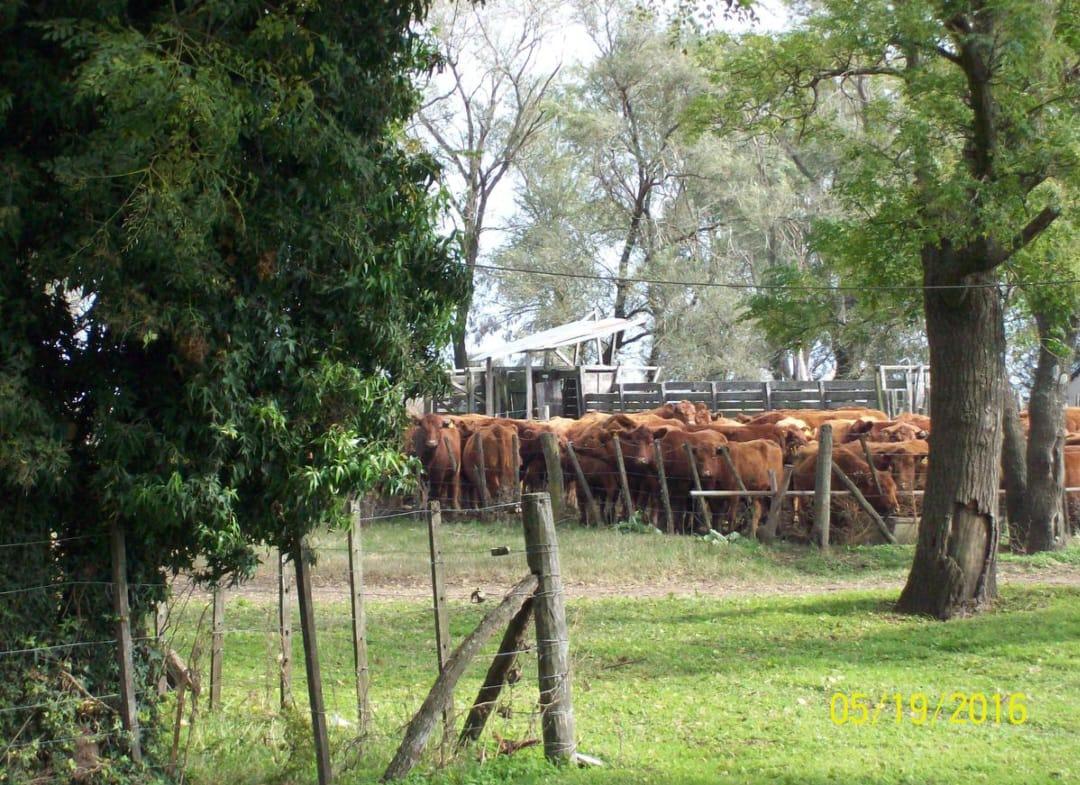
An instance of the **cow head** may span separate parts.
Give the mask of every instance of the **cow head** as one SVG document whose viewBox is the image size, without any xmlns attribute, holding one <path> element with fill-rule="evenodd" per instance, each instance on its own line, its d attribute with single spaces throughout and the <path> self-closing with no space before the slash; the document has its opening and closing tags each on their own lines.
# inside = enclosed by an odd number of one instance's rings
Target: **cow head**
<svg viewBox="0 0 1080 785">
<path fill-rule="evenodd" d="M 442 430 L 456 427 L 450 418 L 437 414 L 426 414 L 417 423 L 419 443 L 427 449 L 434 449 L 438 447 L 442 436 Z"/>
<path fill-rule="evenodd" d="M 797 426 L 790 425 L 783 429 L 783 436 L 785 451 L 793 456 L 796 451 L 809 444 L 809 439 L 805 431 Z"/>
<path fill-rule="evenodd" d="M 627 464 L 635 464 L 640 466 L 649 465 L 654 462 L 654 449 L 653 445 L 656 438 L 661 438 L 667 432 L 667 428 L 661 428 L 654 431 L 646 425 L 641 425 L 631 430 L 620 431 L 616 435 L 619 440 L 624 459 Z"/>
</svg>

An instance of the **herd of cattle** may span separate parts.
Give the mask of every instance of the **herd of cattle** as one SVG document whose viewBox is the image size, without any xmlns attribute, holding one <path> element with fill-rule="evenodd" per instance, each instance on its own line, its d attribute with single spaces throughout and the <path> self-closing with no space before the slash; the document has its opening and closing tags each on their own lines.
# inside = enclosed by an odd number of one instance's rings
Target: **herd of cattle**
<svg viewBox="0 0 1080 785">
<path fill-rule="evenodd" d="M 547 470 L 540 434 L 552 433 L 558 446 L 567 501 L 578 508 L 584 521 L 586 505 L 578 487 L 578 467 L 606 523 L 626 516 L 615 444 L 620 448 L 633 507 L 661 529 L 660 459 L 678 531 L 690 531 L 695 525 L 691 492 L 695 467 L 702 490 L 738 491 L 740 482 L 749 491 L 773 491 L 787 464 L 792 467 L 791 487 L 796 490 L 814 490 L 819 428 L 828 422 L 833 432 L 834 460 L 876 510 L 886 516 L 897 512 L 901 499 L 914 499 L 910 492 L 925 488 L 930 418 L 916 414 L 903 414 L 893 420 L 879 410 L 860 408 L 825 410 L 779 410 L 731 419 L 713 415 L 703 404 L 684 401 L 642 413 L 624 414 L 588 413 L 580 419 L 520 420 L 474 415 L 429 414 L 414 420 L 408 436 L 408 448 L 424 467 L 427 495 L 451 509 L 476 509 L 491 503 L 513 501 L 521 490 L 546 490 Z M 769 498 L 761 495 L 749 501 L 749 517 L 736 519 L 737 501 L 709 499 L 714 522 L 697 519 L 696 525 L 728 530 L 742 522 L 755 530 Z M 1067 485 L 1080 484 L 1080 435 L 1066 449 Z M 1080 432 L 1080 409 L 1067 410 L 1067 430 Z"/>
</svg>

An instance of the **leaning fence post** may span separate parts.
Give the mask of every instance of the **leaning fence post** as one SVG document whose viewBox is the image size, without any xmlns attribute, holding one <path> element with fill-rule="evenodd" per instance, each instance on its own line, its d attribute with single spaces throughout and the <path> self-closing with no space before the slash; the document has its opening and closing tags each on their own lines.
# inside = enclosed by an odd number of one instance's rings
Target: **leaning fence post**
<svg viewBox="0 0 1080 785">
<path fill-rule="evenodd" d="M 545 755 L 550 760 L 559 762 L 572 760 L 575 754 L 574 721 L 570 677 L 569 644 L 557 541 L 550 499 L 547 494 L 535 493 L 524 496 L 524 529 L 528 566 L 538 580 L 534 609 L 538 657 L 541 717 Z"/>
<path fill-rule="evenodd" d="M 879 497 L 883 497 L 884 493 L 880 483 L 880 480 L 877 474 L 875 464 L 868 443 L 866 434 L 860 434 L 858 438 L 865 459 L 867 464 L 871 470 L 871 474 L 876 491 Z"/>
<path fill-rule="evenodd" d="M 818 434 L 819 446 L 816 468 L 814 506 L 813 510 L 814 522 L 812 529 L 812 539 L 825 551 L 829 550 L 831 502 L 832 451 L 832 426 L 827 423 L 820 425 Z"/>
<path fill-rule="evenodd" d="M 358 728 L 361 732 L 366 728 L 369 717 L 369 709 L 368 696 L 370 679 L 366 635 L 366 611 L 363 593 L 363 578 L 361 512 L 360 501 L 354 500 L 352 525 L 348 533 L 349 565 L 349 574 L 352 626 L 351 630 L 354 653 L 355 681 L 357 697 Z"/>
<path fill-rule="evenodd" d="M 626 510 L 627 519 L 633 516 L 635 512 L 633 503 L 629 488 L 624 459 L 621 447 L 621 441 L 617 432 L 612 434 L 612 437 L 616 460 L 622 497 Z"/>
<path fill-rule="evenodd" d="M 220 702 L 222 675 L 224 634 L 224 591 L 220 585 L 214 585 L 212 592 L 212 622 L 210 684 L 210 710 L 220 709 Z"/>
<path fill-rule="evenodd" d="M 660 491 L 661 502 L 665 518 L 666 530 L 667 534 L 674 534 L 674 518 L 670 501 L 670 496 L 666 478 L 662 448 L 660 441 L 653 441 L 655 459 L 657 467 L 658 483 Z"/>
<path fill-rule="evenodd" d="M 110 524 L 110 538 L 112 569 L 113 606 L 117 621 L 118 658 L 120 675 L 121 715 L 123 726 L 129 735 L 129 751 L 132 760 L 137 763 L 141 762 L 141 746 L 134 681 L 133 644 L 130 627 L 130 615 L 126 561 L 126 551 L 124 533 L 117 521 L 112 520 Z"/>
<path fill-rule="evenodd" d="M 427 516 L 429 540 L 431 574 L 438 669 L 441 675 L 450 656 L 450 639 L 442 555 L 440 542 L 441 510 L 438 502 L 430 502 Z M 452 720 L 453 695 L 451 691 L 444 714 L 444 723 L 449 731 Z"/>
<path fill-rule="evenodd" d="M 477 431 L 472 438 L 476 439 L 477 454 L 476 477 L 481 497 L 481 507 L 486 508 L 490 507 L 490 498 L 486 478 L 486 462 L 483 444 L 483 435 Z M 486 516 L 487 510 L 481 511 L 481 517 Z"/>
<path fill-rule="evenodd" d="M 602 515 L 588 484 L 572 443 L 567 442 L 567 453 L 575 473 L 578 488 L 580 492 L 578 496 L 579 503 L 584 496 L 586 507 L 586 520 L 594 526 L 599 526 L 603 524 Z"/>
<path fill-rule="evenodd" d="M 291 683 L 292 671 L 292 629 L 291 625 L 292 605 L 292 582 L 285 568 L 286 554 L 279 551 L 278 556 L 279 634 L 281 651 L 280 655 L 279 684 L 280 704 L 283 709 L 292 703 Z"/>
<path fill-rule="evenodd" d="M 292 555 L 295 566 L 301 628 L 304 646 L 305 666 L 312 723 L 312 728 L 319 785 L 328 785 L 332 780 L 326 715 L 317 645 L 311 578 L 311 561 L 313 557 L 308 547 L 297 540 L 294 545 Z"/>
<path fill-rule="evenodd" d="M 891 544 L 896 544 L 896 539 L 884 521 L 858 488 L 837 463 L 833 460 L 832 468 L 845 486 L 865 512 L 872 518 L 887 541 Z M 875 471 L 871 465 L 871 472 Z"/>
<path fill-rule="evenodd" d="M 684 442 L 683 447 L 687 457 L 692 481 L 695 490 L 699 491 L 703 490 L 702 487 L 695 457 L 689 442 Z M 700 513 L 703 518 L 703 524 L 707 529 L 711 529 L 711 511 L 705 498 L 701 496 L 696 497 Z"/>
<path fill-rule="evenodd" d="M 563 510 L 564 487 L 558 440 L 554 433 L 545 432 L 540 434 L 540 442 L 544 458 L 549 492 L 551 497 L 553 514 L 561 521 Z"/>
<path fill-rule="evenodd" d="M 780 518 L 782 514 L 784 499 L 790 485 L 793 474 L 793 467 L 789 466 L 784 469 L 783 478 L 778 487 L 774 489 L 774 494 L 771 499 L 769 511 L 765 525 L 758 530 L 758 537 L 764 542 L 771 542 L 777 535 Z"/>
</svg>

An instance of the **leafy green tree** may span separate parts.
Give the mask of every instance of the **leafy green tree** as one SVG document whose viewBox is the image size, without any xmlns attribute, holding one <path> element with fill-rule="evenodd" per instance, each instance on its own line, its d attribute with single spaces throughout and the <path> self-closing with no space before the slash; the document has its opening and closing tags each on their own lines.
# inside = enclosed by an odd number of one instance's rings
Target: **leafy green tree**
<svg viewBox="0 0 1080 785">
<path fill-rule="evenodd" d="M 859 274 L 858 280 L 921 284 L 932 375 L 933 451 L 917 552 L 899 608 L 946 618 L 988 600 L 995 594 L 996 515 L 1006 350 L 1001 280 L 1031 281 L 1017 254 L 1039 251 L 1040 238 L 1057 219 L 1077 186 L 1077 6 L 1070 0 L 1051 2 L 958 0 L 896 4 L 879 0 L 826 0 L 811 7 L 793 30 L 776 38 L 751 37 L 733 52 L 719 46 L 707 55 L 730 88 L 717 114 L 748 113 L 765 128 L 799 126 L 803 132 L 832 138 L 846 154 L 835 188 L 850 214 L 836 226 L 836 248 L 876 249 L 875 257 L 854 253 L 848 269 Z M 845 85 L 859 76 L 885 85 L 866 108 L 876 119 L 869 133 L 852 133 L 829 122 L 818 109 L 824 84 Z M 1039 279 L 1052 270 L 1047 264 L 1038 264 Z"/>
<path fill-rule="evenodd" d="M 408 27 L 426 2 L 269 4 L 251 0 L 0 4 L 0 330 L 0 542 L 66 541 L 25 547 L 0 563 L 0 588 L 25 586 L 30 569 L 43 585 L 59 580 L 109 581 L 106 530 L 111 521 L 126 529 L 132 582 L 152 588 L 134 593 L 133 622 L 140 625 L 168 570 L 190 569 L 198 557 L 204 577 L 242 576 L 256 563 L 252 545 L 264 542 L 295 553 L 303 536 L 315 527 L 343 522 L 343 500 L 380 482 L 405 483 L 409 468 L 398 450 L 406 396 L 433 384 L 456 301 L 467 289 L 450 240 L 436 236 L 435 161 L 403 151 L 400 128 L 419 103 L 410 78 L 431 60 L 431 51 Z M 0 649 L 89 637 L 110 628 L 104 593 L 76 592 L 60 583 L 26 605 L 3 606 Z M 112 651 L 87 647 L 65 659 L 95 692 L 113 692 Z M 4 705 L 28 704 L 24 670 L 7 658 L 0 693 Z M 27 717 L 6 713 L 0 723 L 14 731 Z M 45 656 L 43 673 L 62 667 Z"/>
</svg>

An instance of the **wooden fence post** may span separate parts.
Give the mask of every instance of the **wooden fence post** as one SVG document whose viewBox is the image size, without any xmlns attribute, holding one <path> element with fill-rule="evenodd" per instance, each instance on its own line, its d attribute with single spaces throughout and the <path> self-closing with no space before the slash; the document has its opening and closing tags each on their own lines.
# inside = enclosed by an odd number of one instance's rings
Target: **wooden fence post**
<svg viewBox="0 0 1080 785">
<path fill-rule="evenodd" d="M 224 592 L 221 586 L 215 585 L 212 591 L 212 625 L 210 683 L 210 709 L 214 710 L 220 707 L 220 701 L 223 663 L 224 625 Z"/>
<path fill-rule="evenodd" d="M 450 638 L 442 554 L 440 542 L 441 510 L 438 502 L 430 502 L 427 516 L 431 574 L 438 671 L 442 674 L 450 654 Z M 448 697 L 446 707 L 443 714 L 446 727 L 450 728 L 452 721 L 453 692 Z"/>
<path fill-rule="evenodd" d="M 299 604 L 300 622 L 303 640 L 306 672 L 318 779 L 319 785 L 329 785 L 333 778 L 331 768 L 326 714 L 317 644 L 311 580 L 311 553 L 307 546 L 298 541 L 294 545 L 292 556 L 296 571 L 296 581 Z"/>
<path fill-rule="evenodd" d="M 473 369 L 467 367 L 465 375 L 466 399 L 466 414 L 472 414 L 475 412 L 475 378 Z"/>
<path fill-rule="evenodd" d="M 793 474 L 793 467 L 789 466 L 784 469 L 783 478 L 770 502 L 770 507 L 765 525 L 758 530 L 758 537 L 764 542 L 771 542 L 776 538 L 780 519 L 783 509 L 783 502 L 791 482 Z"/>
<path fill-rule="evenodd" d="M 625 508 L 625 512 L 628 519 L 633 516 L 635 512 L 633 503 L 629 488 L 624 459 L 621 447 L 621 442 L 618 432 L 611 434 L 613 442 L 619 478 L 621 492 Z"/>
<path fill-rule="evenodd" d="M 477 481 L 481 497 L 481 505 L 484 509 L 490 506 L 490 498 L 486 478 L 486 460 L 484 451 L 482 434 L 476 433 L 476 439 L 478 463 L 476 467 Z M 482 518 L 486 516 L 488 511 L 486 510 L 481 513 Z"/>
<path fill-rule="evenodd" d="M 495 387 L 493 358 L 488 357 L 486 361 L 484 378 L 485 390 L 485 414 L 488 416 L 494 416 L 495 412 Z"/>
<path fill-rule="evenodd" d="M 586 520 L 594 526 L 600 527 L 603 522 L 602 514 L 589 487 L 572 443 L 567 442 L 567 453 L 574 470 L 579 491 L 578 498 L 584 497 L 586 508 Z"/>
<path fill-rule="evenodd" d="M 674 534 L 674 518 L 671 506 L 669 491 L 666 478 L 661 442 L 656 440 L 653 443 L 662 507 L 665 519 L 666 532 L 669 534 Z"/>
<path fill-rule="evenodd" d="M 130 615 L 126 561 L 126 549 L 124 533 L 117 521 L 111 520 L 110 525 L 110 539 L 112 570 L 113 607 L 117 620 L 117 649 L 120 677 L 120 712 L 123 726 L 128 735 L 128 748 L 132 760 L 137 763 L 142 761 L 140 732 L 137 711 L 134 677 L 133 644 L 130 626 Z"/>
<path fill-rule="evenodd" d="M 687 457 L 694 489 L 699 491 L 703 490 L 695 458 L 691 446 L 688 442 L 684 442 L 683 447 Z M 711 511 L 705 497 L 697 496 L 696 498 L 700 513 L 703 519 L 703 523 L 706 529 L 711 529 Z"/>
<path fill-rule="evenodd" d="M 362 732 L 367 726 L 370 714 L 368 697 L 370 681 L 366 635 L 366 610 L 363 592 L 363 575 L 361 513 L 360 500 L 353 500 L 353 524 L 348 534 L 350 599 L 352 620 L 351 631 L 354 654 L 354 668 L 357 703 L 358 728 Z"/>
<path fill-rule="evenodd" d="M 522 492 L 521 471 L 522 467 L 521 460 L 520 438 L 516 428 L 511 435 L 511 456 L 518 465 L 515 475 L 515 482 L 513 494 L 514 501 L 520 503 L 520 497 Z"/>
<path fill-rule="evenodd" d="M 523 419 L 528 420 L 533 419 L 533 413 L 534 395 L 533 382 L 532 353 L 527 351 L 525 355 L 524 373 L 525 379 L 525 413 Z"/>
<path fill-rule="evenodd" d="M 291 626 L 292 596 L 293 584 L 285 568 L 286 554 L 279 551 L 277 561 L 278 572 L 279 628 L 280 651 L 279 686 L 280 704 L 283 709 L 293 702 L 291 690 L 292 664 L 292 630 Z"/>
<path fill-rule="evenodd" d="M 525 500 L 523 520 L 528 565 L 538 581 L 534 602 L 535 625 L 538 657 L 541 716 L 545 754 L 549 760 L 560 762 L 573 760 L 575 754 L 574 721 L 570 677 L 569 644 L 557 541 L 550 500 L 546 494 L 527 494 Z"/>
<path fill-rule="evenodd" d="M 727 467 L 732 474 L 738 490 L 744 493 L 748 491 L 745 485 L 730 453 L 729 445 L 720 445 L 718 449 Z M 738 522 L 738 510 L 743 498 L 747 498 L 748 501 L 752 501 L 749 497 L 737 497 L 731 500 L 735 508 L 729 511 L 730 519 L 733 526 L 737 526 Z M 756 529 L 750 535 L 756 537 Z"/>
<path fill-rule="evenodd" d="M 546 432 L 540 434 L 540 441 L 545 463 L 549 492 L 551 496 L 553 513 L 561 520 L 563 513 L 564 487 L 558 440 L 554 433 Z"/>
<path fill-rule="evenodd" d="M 814 521 L 812 529 L 812 538 L 823 551 L 828 551 L 830 534 L 832 455 L 832 426 L 827 423 L 820 425 L 818 436 L 819 446 L 816 469 L 814 505 L 813 507 Z"/>
<path fill-rule="evenodd" d="M 162 602 L 156 604 L 155 615 L 155 639 L 160 651 L 164 652 L 166 644 L 165 634 L 168 615 L 168 607 L 166 603 Z M 167 668 L 163 667 L 160 672 L 157 682 L 157 692 L 159 696 L 164 696 L 168 691 L 168 683 Z"/>
</svg>

